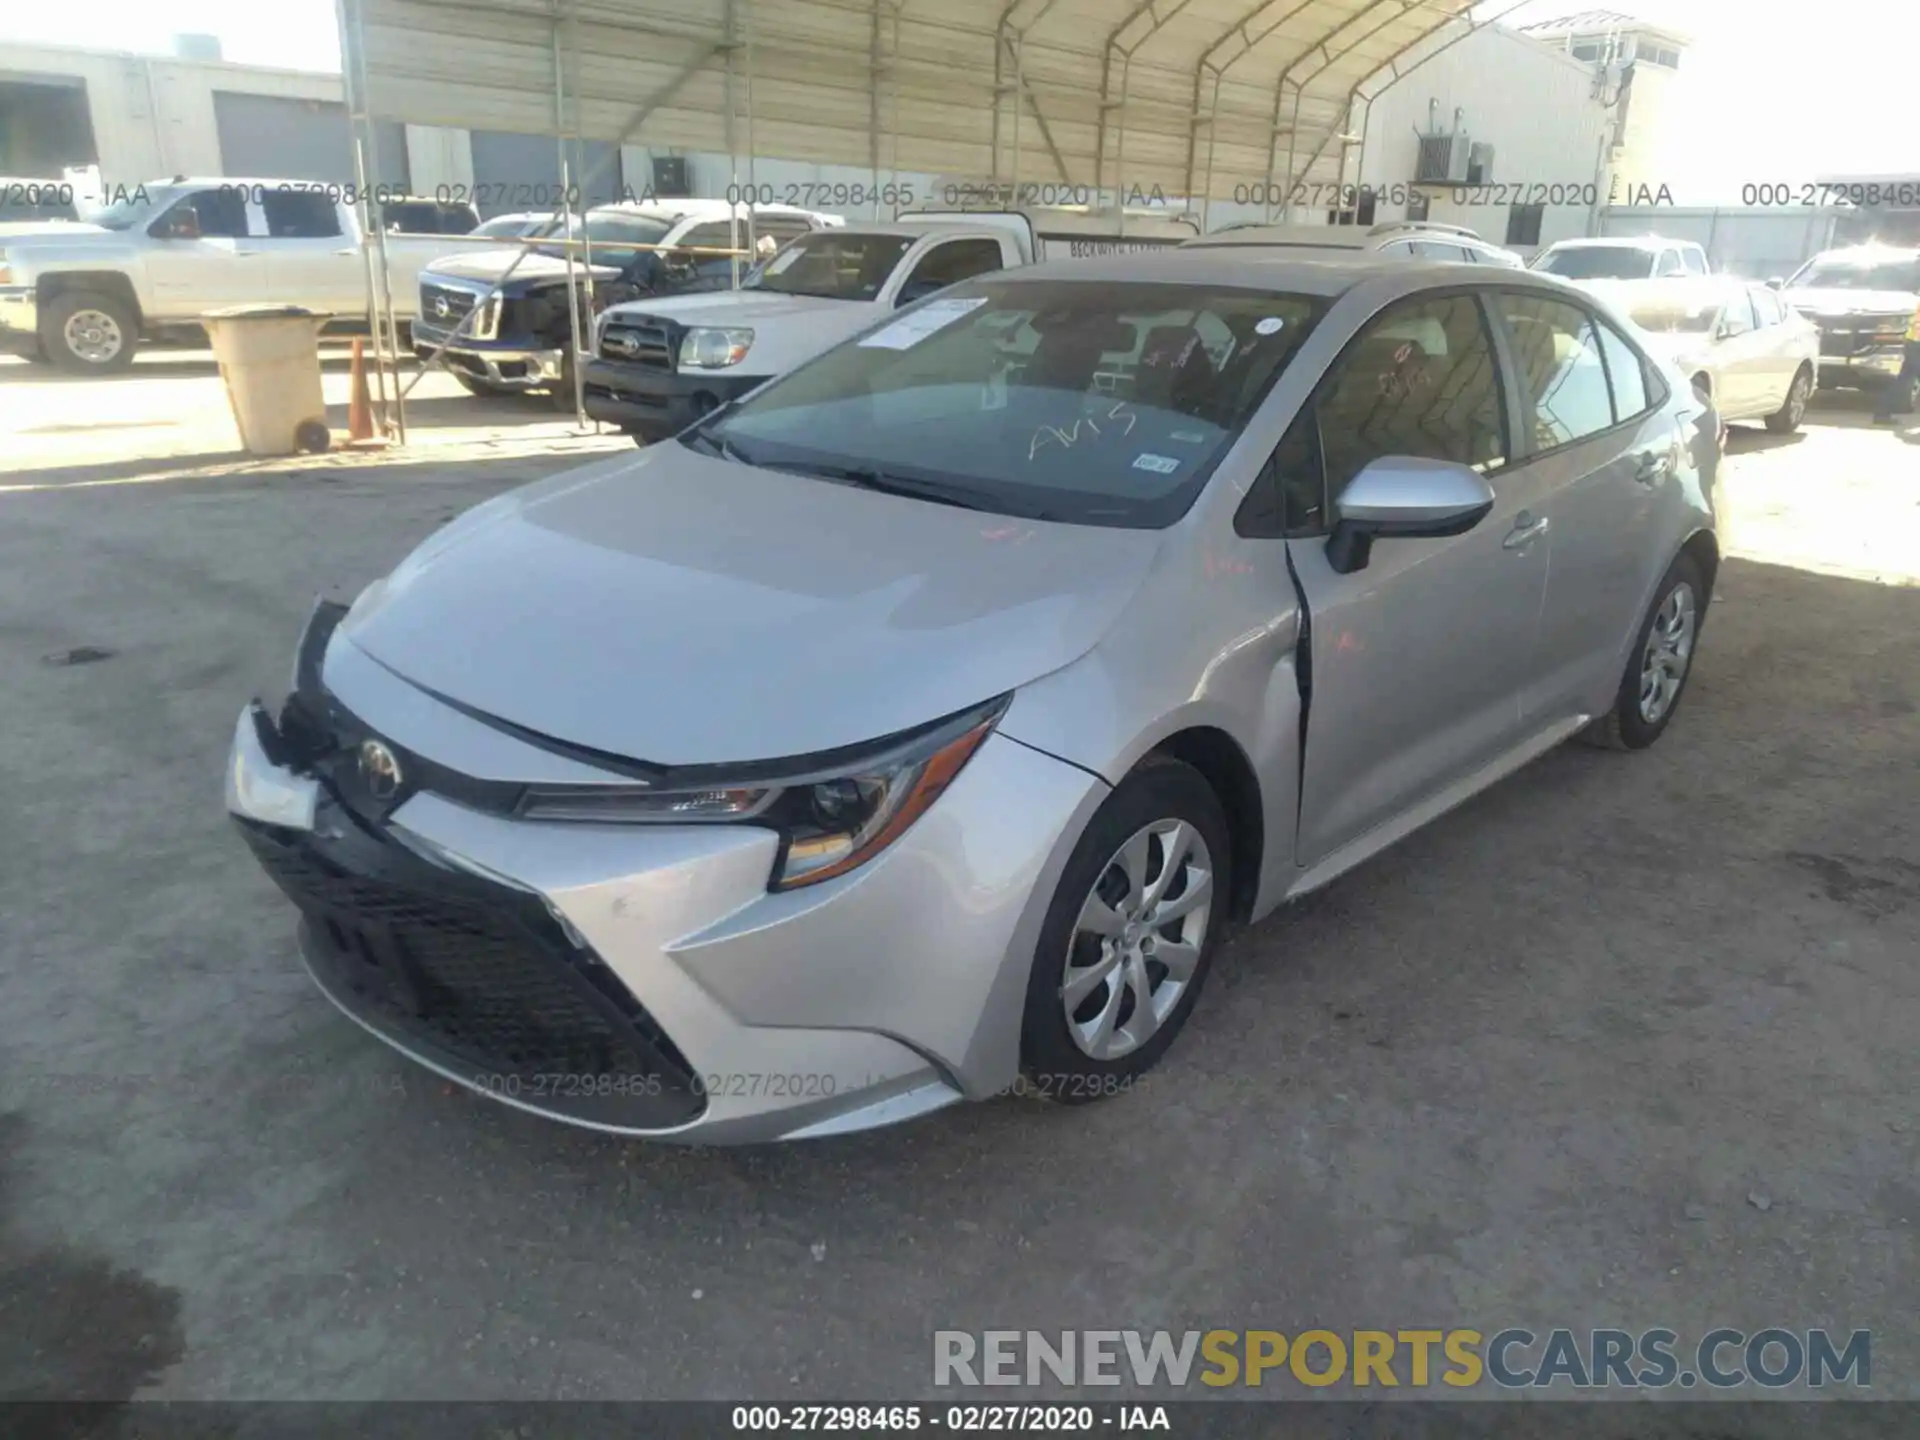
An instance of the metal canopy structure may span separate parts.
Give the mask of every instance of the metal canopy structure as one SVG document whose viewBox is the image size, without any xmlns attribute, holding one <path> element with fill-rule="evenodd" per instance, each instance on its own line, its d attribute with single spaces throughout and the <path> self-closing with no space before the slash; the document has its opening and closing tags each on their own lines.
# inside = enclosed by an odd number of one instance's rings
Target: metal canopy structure
<svg viewBox="0 0 1920 1440">
<path fill-rule="evenodd" d="M 870 174 L 873 217 L 940 196 L 895 199 L 900 175 L 933 175 L 1045 205 L 1064 190 L 1067 203 L 1122 211 L 1144 199 L 1198 212 L 1203 230 L 1210 201 L 1232 199 L 1291 217 L 1297 194 L 1311 208 L 1349 208 L 1339 200 L 1373 100 L 1385 87 L 1500 16 L 1471 14 L 1479 0 L 336 0 L 368 251 L 368 291 L 383 393 L 391 376 L 404 440 L 404 392 L 397 381 L 401 345 L 381 232 L 370 224 L 376 120 L 555 136 L 553 211 L 572 241 L 570 194 L 599 178 L 579 174 L 580 141 L 732 156 L 734 179 L 754 189 L 756 159 L 810 163 Z M 587 424 L 576 364 L 575 417 Z M 571 349 L 580 355 L 583 335 L 575 313 Z M 1501 15 L 1525 1 L 1500 0 Z"/>
<path fill-rule="evenodd" d="M 550 134 L 738 156 L 743 181 L 750 156 L 850 167 L 875 175 L 917 173 L 1009 184 L 1080 186 L 1105 198 L 1151 192 L 1201 205 L 1254 184 L 1284 195 L 1292 183 L 1343 181 L 1347 126 L 1361 88 L 1473 8 L 1474 0 L 341 0 L 343 27 L 359 60 L 346 68 L 358 111 L 385 120 Z"/>
</svg>

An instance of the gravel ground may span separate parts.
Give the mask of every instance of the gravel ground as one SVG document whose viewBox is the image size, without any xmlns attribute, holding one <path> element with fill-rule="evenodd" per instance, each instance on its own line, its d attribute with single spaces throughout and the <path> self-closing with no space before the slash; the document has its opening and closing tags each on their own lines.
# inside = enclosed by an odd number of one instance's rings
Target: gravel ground
<svg viewBox="0 0 1920 1440">
<path fill-rule="evenodd" d="M 1920 1399 L 1920 973 L 1920 589 L 1851 577 L 1919 580 L 1920 451 L 1826 398 L 1797 442 L 1738 436 L 1727 479 L 1731 548 L 1686 708 L 1660 747 L 1636 757 L 1565 747 L 1304 903 L 1237 937 L 1163 1073 L 1126 1100 L 1074 1111 L 1011 1101 L 953 1109 L 903 1129 L 774 1150 L 695 1152 L 591 1136 L 450 1091 L 339 1018 L 298 968 L 289 910 L 234 837 L 220 808 L 220 769 L 237 706 L 255 690 L 277 694 L 312 594 L 353 591 L 457 510 L 571 459 L 537 443 L 453 465 L 357 463 L 74 489 L 102 460 L 36 470 L 45 488 L 0 497 L 0 1313 L 0 1395 L 216 1399 L 930 1397 L 933 1329 L 1567 1327 L 1872 1329 L 1875 1394 Z M 83 645 L 112 652 L 93 663 L 57 667 L 42 657 Z"/>
</svg>

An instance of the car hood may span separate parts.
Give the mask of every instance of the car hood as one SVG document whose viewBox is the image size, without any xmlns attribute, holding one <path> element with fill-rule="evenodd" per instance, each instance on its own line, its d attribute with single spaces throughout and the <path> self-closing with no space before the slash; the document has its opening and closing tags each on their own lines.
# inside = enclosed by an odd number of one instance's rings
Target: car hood
<svg viewBox="0 0 1920 1440">
<path fill-rule="evenodd" d="M 422 276 L 427 279 L 433 274 L 476 280 L 491 281 L 500 279 L 511 267 L 514 280 L 564 279 L 568 271 L 565 259 L 537 252 L 529 253 L 515 268 L 514 263 L 521 251 L 517 248 L 482 250 L 467 254 L 446 255 L 433 260 Z M 619 268 L 595 264 L 592 269 L 594 279 L 612 279 L 620 273 Z M 573 269 L 576 276 L 587 270 L 585 264 L 576 257 Z"/>
<path fill-rule="evenodd" d="M 873 317 L 868 302 L 780 294 L 765 291 L 732 289 L 651 301 L 636 301 L 613 307 L 609 314 L 661 316 L 689 325 L 710 323 L 725 324 L 801 316 L 839 317 L 851 324 L 863 323 Z"/>
<path fill-rule="evenodd" d="M 1787 302 L 1813 319 L 1834 318 L 1856 315 L 1911 313 L 1920 301 L 1914 294 L 1900 291 L 1868 291 L 1838 288 L 1807 287 L 1787 290 L 1785 296 Z"/>
<path fill-rule="evenodd" d="M 45 221 L 16 221 L 0 223 L 0 237 L 10 246 L 40 242 L 86 242 L 122 234 L 98 225 L 80 221 L 49 220 Z"/>
<path fill-rule="evenodd" d="M 1073 662 L 1099 642 L 1152 566 L 1161 532 L 1027 522 L 709 458 L 671 441 L 497 498 L 439 532 L 357 602 L 341 631 L 385 667 L 425 690 L 537 733 L 637 760 L 669 765 L 777 759 L 864 743 L 964 709 Z"/>
</svg>

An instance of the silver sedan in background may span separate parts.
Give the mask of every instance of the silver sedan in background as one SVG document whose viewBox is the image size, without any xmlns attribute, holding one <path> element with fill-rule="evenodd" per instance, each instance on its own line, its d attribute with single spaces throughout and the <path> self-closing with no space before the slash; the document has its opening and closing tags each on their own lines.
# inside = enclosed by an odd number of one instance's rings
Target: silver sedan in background
<svg viewBox="0 0 1920 1440">
<path fill-rule="evenodd" d="M 1191 253 L 1050 264 L 973 280 L 907 309 L 665 442 L 500 496 L 445 527 L 349 607 L 317 606 L 284 707 L 247 706 L 233 736 L 226 801 L 257 858 L 298 908 L 301 951 L 323 992 L 371 1033 L 447 1077 L 505 1102 L 599 1129 L 692 1141 L 800 1139 L 882 1124 L 1014 1088 L 1072 1103 L 1126 1091 L 1186 1026 L 1223 933 L 1325 883 L 1570 736 L 1634 751 L 1658 740 L 1683 698 L 1716 574 L 1714 417 L 1602 304 L 1554 280 L 1486 267 L 1365 260 L 1322 262 Z"/>
</svg>

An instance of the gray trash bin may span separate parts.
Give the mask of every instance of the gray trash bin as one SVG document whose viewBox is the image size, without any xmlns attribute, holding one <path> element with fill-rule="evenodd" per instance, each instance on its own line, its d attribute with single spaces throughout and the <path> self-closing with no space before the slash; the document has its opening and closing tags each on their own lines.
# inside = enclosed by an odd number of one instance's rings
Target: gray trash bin
<svg viewBox="0 0 1920 1440">
<path fill-rule="evenodd" d="M 318 343 L 321 330 L 331 316 L 293 306 L 237 306 L 200 317 L 208 330 L 244 448 L 251 454 L 267 456 L 327 450 L 332 440 L 325 413 Z"/>
</svg>

